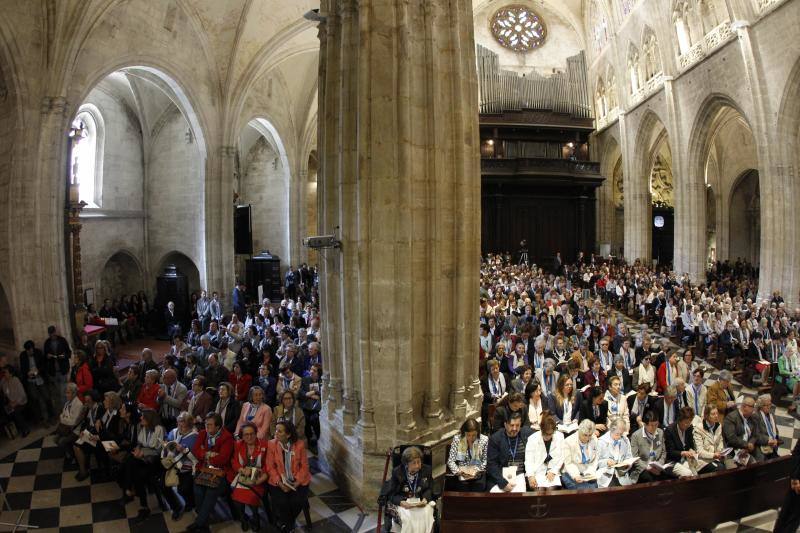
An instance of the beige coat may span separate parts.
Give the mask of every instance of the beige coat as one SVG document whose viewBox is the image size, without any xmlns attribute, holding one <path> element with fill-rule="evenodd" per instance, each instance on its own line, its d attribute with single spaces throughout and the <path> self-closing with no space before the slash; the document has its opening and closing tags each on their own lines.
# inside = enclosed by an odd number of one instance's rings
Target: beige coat
<svg viewBox="0 0 800 533">
<path fill-rule="evenodd" d="M 719 453 L 725 448 L 722 433 L 722 424 L 718 424 L 716 429 L 713 434 L 705 429 L 702 418 L 696 417 L 693 423 L 694 430 L 693 433 L 696 450 L 700 459 L 707 461 L 714 459 L 714 454 Z"/>
</svg>

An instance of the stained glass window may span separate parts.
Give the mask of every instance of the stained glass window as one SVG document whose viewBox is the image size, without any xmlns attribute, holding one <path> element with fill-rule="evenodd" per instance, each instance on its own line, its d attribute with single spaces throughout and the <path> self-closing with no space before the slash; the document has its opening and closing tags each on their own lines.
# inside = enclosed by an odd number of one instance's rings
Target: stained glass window
<svg viewBox="0 0 800 533">
<path fill-rule="evenodd" d="M 525 6 L 511 5 L 499 9 L 492 17 L 490 26 L 495 39 L 503 46 L 517 52 L 527 52 L 542 45 L 546 37 L 546 29 L 540 16 Z"/>
</svg>

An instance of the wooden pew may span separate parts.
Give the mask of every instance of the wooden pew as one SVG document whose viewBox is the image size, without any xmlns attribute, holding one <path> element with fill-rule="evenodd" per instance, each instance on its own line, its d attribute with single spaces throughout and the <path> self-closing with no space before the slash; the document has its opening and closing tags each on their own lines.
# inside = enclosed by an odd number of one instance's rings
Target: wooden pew
<svg viewBox="0 0 800 533">
<path fill-rule="evenodd" d="M 513 494 L 444 492 L 441 505 L 441 533 L 501 532 L 516 533 L 528 530 L 563 533 L 590 530 L 594 532 L 613 531 L 620 533 L 627 531 L 670 532 L 685 530 L 710 530 L 718 524 L 779 507 L 788 489 L 793 456 L 774 459 L 757 465 L 699 476 L 694 479 L 647 483 L 630 486 L 580 491 L 552 490 Z"/>
</svg>

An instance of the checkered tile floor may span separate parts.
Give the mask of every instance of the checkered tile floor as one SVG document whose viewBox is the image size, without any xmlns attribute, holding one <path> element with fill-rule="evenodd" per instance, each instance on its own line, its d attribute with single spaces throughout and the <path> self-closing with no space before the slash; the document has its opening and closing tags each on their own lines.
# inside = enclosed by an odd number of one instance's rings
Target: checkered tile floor
<svg viewBox="0 0 800 533">
<path fill-rule="evenodd" d="M 20 510 L 27 510 L 21 522 L 39 526 L 38 531 L 46 533 L 51 531 L 101 533 L 174 533 L 182 531 L 193 521 L 193 513 L 186 513 L 179 522 L 173 521 L 168 513 L 161 512 L 154 496 L 150 495 L 149 507 L 152 513 L 145 521 L 137 520 L 138 500 L 123 506 L 121 488 L 113 481 L 105 478 L 101 470 L 92 470 L 90 479 L 79 482 L 75 480 L 76 466 L 66 464 L 62 453 L 50 435 L 34 442 L 0 460 L 0 483 L 6 491 L 8 502 L 15 512 L 6 511 L 0 515 L 0 522 L 16 522 Z M 314 532 L 345 532 L 374 530 L 376 525 L 376 513 L 361 516 L 358 509 L 319 468 L 315 457 L 310 457 L 309 462 L 313 476 L 310 491 L 310 510 Z M 228 520 L 212 525 L 212 532 L 241 531 L 239 523 Z M 219 505 L 216 513 L 227 512 L 224 505 Z M 298 524 L 306 526 L 302 513 Z M 0 532 L 12 529 L 0 526 Z"/>
</svg>

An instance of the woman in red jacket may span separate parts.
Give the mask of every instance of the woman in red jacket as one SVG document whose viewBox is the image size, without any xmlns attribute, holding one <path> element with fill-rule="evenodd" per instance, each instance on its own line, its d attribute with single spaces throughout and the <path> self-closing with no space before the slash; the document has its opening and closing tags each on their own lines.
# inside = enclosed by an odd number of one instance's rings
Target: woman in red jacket
<svg viewBox="0 0 800 533">
<path fill-rule="evenodd" d="M 192 454 L 197 460 L 194 490 L 196 510 L 197 515 L 195 521 L 186 528 L 189 531 L 208 531 L 209 518 L 218 500 L 226 493 L 228 484 L 235 478 L 231 460 L 234 447 L 234 440 L 230 432 L 223 427 L 222 418 L 217 412 L 211 412 L 205 418 L 205 429 L 201 430 L 192 449 Z"/>
<path fill-rule="evenodd" d="M 75 383 L 78 388 L 78 398 L 84 401 L 85 393 L 93 388 L 93 376 L 88 361 L 88 357 L 86 353 L 82 351 L 76 351 L 78 362 L 75 374 Z"/>
<path fill-rule="evenodd" d="M 276 511 L 282 530 L 291 530 L 299 514 L 308 502 L 308 492 L 311 479 L 305 443 L 299 439 L 293 424 L 288 421 L 282 420 L 276 423 L 275 438 L 269 444 L 267 455 L 267 468 L 269 488 L 273 507 Z"/>
<path fill-rule="evenodd" d="M 159 371 L 150 369 L 145 374 L 145 379 L 137 397 L 138 408 L 141 410 L 146 409 L 151 409 L 158 412 L 159 410 L 158 399 L 158 392 L 160 388 L 159 382 Z"/>
<path fill-rule="evenodd" d="M 235 442 L 232 465 L 232 469 L 236 476 L 231 484 L 232 488 L 231 500 L 241 522 L 242 531 L 247 531 L 251 526 L 254 531 L 260 531 L 259 509 L 265 490 L 265 484 L 268 478 L 265 467 L 266 463 L 268 442 L 258 439 L 256 426 L 251 422 L 246 422 L 240 428 L 241 440 Z M 252 517 L 249 522 L 246 515 L 247 506 L 251 511 Z"/>
<path fill-rule="evenodd" d="M 667 387 L 672 384 L 675 379 L 679 377 L 678 358 L 677 352 L 672 352 L 669 357 L 657 370 L 657 392 L 663 394 Z"/>
<path fill-rule="evenodd" d="M 240 403 L 247 401 L 248 396 L 252 382 L 252 376 L 248 374 L 243 373 L 241 363 L 237 361 L 233 364 L 233 369 L 229 376 L 229 382 L 233 385 L 235 393 L 235 399 Z"/>
</svg>

